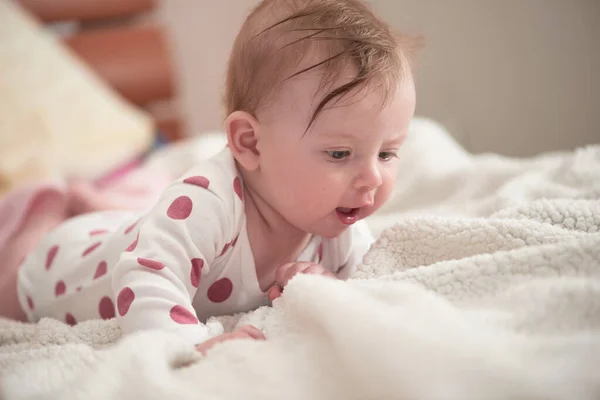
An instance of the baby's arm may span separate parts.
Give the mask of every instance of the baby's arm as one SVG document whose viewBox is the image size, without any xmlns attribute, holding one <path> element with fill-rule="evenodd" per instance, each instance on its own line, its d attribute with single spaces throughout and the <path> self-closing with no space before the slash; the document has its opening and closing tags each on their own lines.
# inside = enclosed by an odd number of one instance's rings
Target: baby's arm
<svg viewBox="0 0 600 400">
<path fill-rule="evenodd" d="M 176 183 L 167 189 L 157 204 L 140 224 L 138 238 L 121 257 L 115 268 L 112 284 L 117 300 L 117 318 L 124 334 L 142 330 L 155 329 L 174 331 L 186 339 L 191 344 L 198 344 L 210 338 L 206 326 L 198 322 L 192 303 L 200 280 L 208 274 L 208 270 L 226 242 L 228 219 L 226 204 L 210 190 L 196 184 Z"/>
</svg>

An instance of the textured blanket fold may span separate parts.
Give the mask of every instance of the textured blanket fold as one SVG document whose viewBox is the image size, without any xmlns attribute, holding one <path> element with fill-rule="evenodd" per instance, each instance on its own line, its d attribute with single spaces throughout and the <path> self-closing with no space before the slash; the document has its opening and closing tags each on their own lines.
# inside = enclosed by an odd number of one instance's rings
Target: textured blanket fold
<svg viewBox="0 0 600 400">
<path fill-rule="evenodd" d="M 352 280 L 345 282 L 310 276 L 295 277 L 275 304 L 247 314 L 211 319 L 214 334 L 250 322 L 266 332 L 267 342 L 237 341 L 218 345 L 203 359 L 176 337 L 160 332 L 148 332 L 121 339 L 115 321 L 88 321 L 71 328 L 50 318 L 35 325 L 0 321 L 0 370 L 4 398 L 93 399 L 198 399 L 388 399 L 599 399 L 600 395 L 600 167 L 600 146 L 524 160 L 513 160 L 492 156 L 472 156 L 459 149 L 433 125 L 420 125 L 422 135 L 407 144 L 412 151 L 426 144 L 449 157 L 404 158 L 404 169 L 415 173 L 399 182 L 400 191 L 393 202 L 405 197 L 410 207 L 398 203 L 370 221 L 380 235 Z M 418 186 L 424 190 L 412 192 L 422 203 L 403 190 Z M 450 164 L 440 172 L 440 162 Z"/>
</svg>

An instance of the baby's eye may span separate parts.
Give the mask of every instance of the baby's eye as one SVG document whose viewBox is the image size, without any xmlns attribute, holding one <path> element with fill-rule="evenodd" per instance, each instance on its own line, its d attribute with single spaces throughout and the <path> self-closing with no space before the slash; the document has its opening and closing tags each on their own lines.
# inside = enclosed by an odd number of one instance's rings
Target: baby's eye
<svg viewBox="0 0 600 400">
<path fill-rule="evenodd" d="M 350 151 L 344 150 L 336 150 L 332 151 L 327 151 L 330 157 L 336 160 L 342 160 L 342 159 L 347 157 L 350 156 Z"/>
<path fill-rule="evenodd" d="M 393 152 L 380 152 L 379 154 L 379 158 L 385 161 L 389 161 L 390 160 L 394 157 L 397 157 L 397 154 Z"/>
</svg>

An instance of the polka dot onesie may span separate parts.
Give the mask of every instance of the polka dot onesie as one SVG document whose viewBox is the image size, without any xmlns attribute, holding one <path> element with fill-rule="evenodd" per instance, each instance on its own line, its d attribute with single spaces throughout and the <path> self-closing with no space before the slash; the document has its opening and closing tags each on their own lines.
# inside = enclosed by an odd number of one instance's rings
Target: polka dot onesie
<svg viewBox="0 0 600 400">
<path fill-rule="evenodd" d="M 30 321 L 36 321 L 43 317 L 53 317 L 72 325 L 84 320 L 117 318 L 124 334 L 146 329 L 159 329 L 175 331 L 194 345 L 208 339 L 207 327 L 201 323 L 209 317 L 248 311 L 269 303 L 267 297 L 260 289 L 246 229 L 243 186 L 230 151 L 225 149 L 217 155 L 199 164 L 166 189 L 157 203 L 149 212 L 142 214 L 117 211 L 92 213 L 72 218 L 45 236 L 34 252 L 27 257 L 19 271 L 18 288 L 20 302 Z M 340 277 L 346 278 L 374 240 L 362 220 L 333 240 L 314 236 L 297 260 L 317 262 Z"/>
</svg>

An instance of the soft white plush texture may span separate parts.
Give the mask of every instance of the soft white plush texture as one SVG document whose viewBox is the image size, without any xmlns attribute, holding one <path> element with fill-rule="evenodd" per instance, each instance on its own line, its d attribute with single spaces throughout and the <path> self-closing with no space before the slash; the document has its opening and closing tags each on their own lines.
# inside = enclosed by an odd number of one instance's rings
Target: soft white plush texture
<svg viewBox="0 0 600 400">
<path fill-rule="evenodd" d="M 239 324 L 252 323 L 264 330 L 270 340 L 264 342 L 236 341 L 217 346 L 203 359 L 176 337 L 157 332 L 147 332 L 118 341 L 120 333 L 114 321 L 88 321 L 71 328 L 55 320 L 43 320 L 36 325 L 0 321 L 0 368 L 5 399 L 39 398 L 58 399 L 185 399 L 208 398 L 231 399 L 474 399 L 600 399 L 600 176 L 600 150 L 598 146 L 525 160 L 509 159 L 493 155 L 472 156 L 463 150 L 435 123 L 417 119 L 401 156 L 401 174 L 393 201 L 369 222 L 380 237 L 351 281 L 345 282 L 310 276 L 295 277 L 273 308 L 262 308 L 246 315 L 219 318 L 209 321 L 215 334 Z"/>
</svg>

